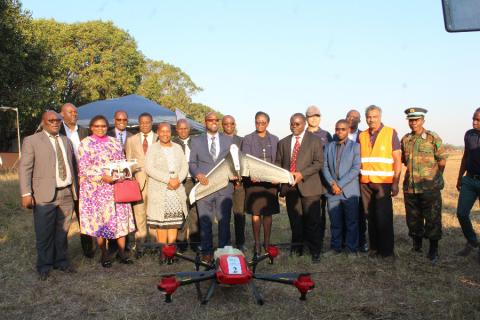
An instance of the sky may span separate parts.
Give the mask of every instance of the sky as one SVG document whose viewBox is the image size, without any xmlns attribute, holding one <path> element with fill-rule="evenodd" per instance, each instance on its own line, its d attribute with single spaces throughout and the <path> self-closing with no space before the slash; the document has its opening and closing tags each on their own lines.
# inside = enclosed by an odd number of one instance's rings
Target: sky
<svg viewBox="0 0 480 320">
<path fill-rule="evenodd" d="M 404 109 L 417 106 L 428 109 L 425 127 L 438 133 L 445 142 L 462 146 L 465 131 L 470 128 L 473 111 L 480 106 L 479 99 L 478 76 L 480 68 L 480 32 L 447 33 L 444 28 L 441 0 L 408 1 L 380 0 L 359 1 L 283 0 L 183 0 L 91 1 L 23 0 L 23 7 L 31 12 L 34 18 L 49 18 L 68 23 L 96 20 L 110 21 L 128 32 L 136 39 L 139 50 L 148 58 L 167 62 L 181 68 L 204 90 L 193 97 L 194 102 L 204 103 L 225 114 L 231 114 L 236 118 L 238 133 L 244 135 L 254 131 L 254 116 L 257 111 L 267 112 L 271 118 L 269 130 L 281 138 L 289 134 L 289 117 L 296 112 L 304 112 L 309 105 L 317 105 L 322 112 L 321 127 L 333 133 L 335 122 L 345 116 L 349 109 L 358 109 L 362 115 L 361 129 L 367 128 L 363 110 L 372 103 L 383 108 L 383 124 L 396 128 L 400 137 L 409 131 Z"/>
</svg>

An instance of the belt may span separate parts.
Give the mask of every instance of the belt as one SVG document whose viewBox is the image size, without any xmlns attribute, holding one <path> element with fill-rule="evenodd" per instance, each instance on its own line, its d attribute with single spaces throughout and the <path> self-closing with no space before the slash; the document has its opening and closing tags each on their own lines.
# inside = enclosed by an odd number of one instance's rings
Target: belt
<svg viewBox="0 0 480 320">
<path fill-rule="evenodd" d="M 470 177 L 471 178 L 476 180 L 480 180 L 480 175 L 478 174 L 471 174 L 467 172 L 466 176 Z"/>
<path fill-rule="evenodd" d="M 71 184 L 69 185 L 68 185 L 64 187 L 57 187 L 56 190 L 62 190 L 67 188 L 71 188 Z"/>
</svg>

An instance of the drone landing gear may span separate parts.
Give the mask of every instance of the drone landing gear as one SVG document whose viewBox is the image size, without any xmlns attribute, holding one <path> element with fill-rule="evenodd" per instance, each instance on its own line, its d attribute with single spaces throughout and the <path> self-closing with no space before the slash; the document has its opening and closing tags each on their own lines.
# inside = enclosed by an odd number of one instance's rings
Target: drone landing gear
<svg viewBox="0 0 480 320">
<path fill-rule="evenodd" d="M 252 288 L 252 293 L 255 299 L 255 303 L 259 305 L 263 305 L 264 303 L 263 297 L 262 296 L 255 285 L 253 281 L 251 281 L 250 284 L 251 290 Z"/>
<path fill-rule="evenodd" d="M 201 302 L 202 305 L 206 305 L 209 301 L 213 295 L 213 294 L 215 290 L 218 286 L 218 284 L 216 280 L 212 280 L 211 284 L 208 290 L 206 295 Z"/>
</svg>

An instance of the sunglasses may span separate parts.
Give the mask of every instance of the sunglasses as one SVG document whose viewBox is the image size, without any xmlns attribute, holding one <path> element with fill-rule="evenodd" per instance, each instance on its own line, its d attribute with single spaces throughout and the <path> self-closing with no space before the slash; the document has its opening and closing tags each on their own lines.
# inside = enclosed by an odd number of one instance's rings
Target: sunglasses
<svg viewBox="0 0 480 320">
<path fill-rule="evenodd" d="M 50 119 L 46 121 L 51 124 L 58 123 L 59 123 L 63 120 L 59 119 Z"/>
<path fill-rule="evenodd" d="M 299 127 L 304 123 L 296 122 L 291 122 L 290 125 L 292 127 Z"/>
<path fill-rule="evenodd" d="M 126 122 L 129 120 L 127 119 L 115 119 L 115 121 L 122 122 Z"/>
</svg>

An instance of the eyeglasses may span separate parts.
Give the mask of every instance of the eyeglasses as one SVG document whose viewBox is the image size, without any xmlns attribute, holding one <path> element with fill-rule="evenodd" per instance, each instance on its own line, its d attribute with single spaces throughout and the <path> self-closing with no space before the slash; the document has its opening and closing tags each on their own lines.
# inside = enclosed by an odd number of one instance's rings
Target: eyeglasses
<svg viewBox="0 0 480 320">
<path fill-rule="evenodd" d="M 59 119 L 48 119 L 47 122 L 51 124 L 55 123 L 59 123 L 63 120 Z"/>
<path fill-rule="evenodd" d="M 299 126 L 303 125 L 303 123 L 297 122 L 291 122 L 290 125 L 292 127 L 301 127 Z"/>
<path fill-rule="evenodd" d="M 221 120 L 217 119 L 207 119 L 204 121 L 209 122 L 217 122 L 217 123 Z"/>
<path fill-rule="evenodd" d="M 335 131 L 347 131 L 347 128 L 335 128 Z"/>
<path fill-rule="evenodd" d="M 115 119 L 115 121 L 122 122 L 126 122 L 129 120 L 127 119 Z"/>
<path fill-rule="evenodd" d="M 91 127 L 96 128 L 105 128 L 108 126 L 104 125 L 94 125 Z"/>
<path fill-rule="evenodd" d="M 258 125 L 265 125 L 268 123 L 265 121 L 255 121 L 255 124 Z"/>
</svg>

